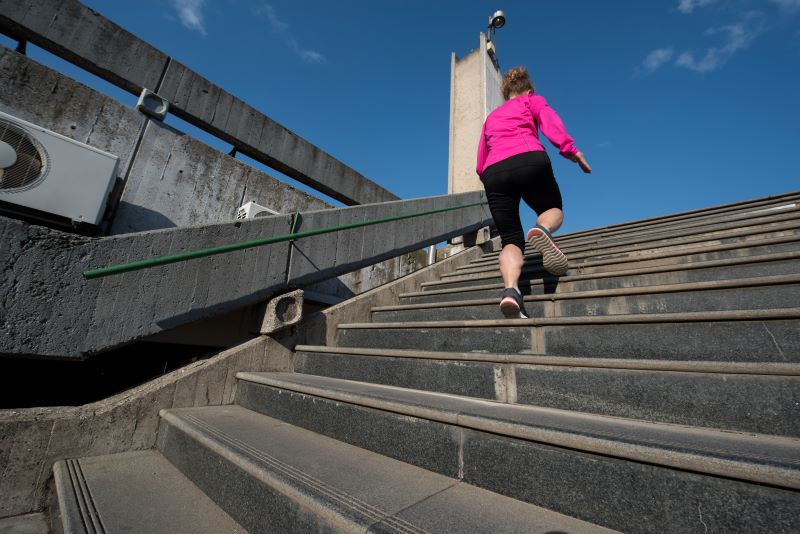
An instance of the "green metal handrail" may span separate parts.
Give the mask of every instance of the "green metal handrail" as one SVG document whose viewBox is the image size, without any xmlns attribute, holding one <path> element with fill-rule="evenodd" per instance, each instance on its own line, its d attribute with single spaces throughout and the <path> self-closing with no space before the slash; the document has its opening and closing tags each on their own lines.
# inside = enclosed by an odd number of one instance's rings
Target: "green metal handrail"
<svg viewBox="0 0 800 534">
<path fill-rule="evenodd" d="M 292 231 L 288 234 L 229 244 L 137 261 L 88 270 L 82 273 L 86 279 L 93 279 L 177 262 L 276 243 L 345 230 L 424 216 L 487 204 L 486 200 L 463 205 L 378 219 L 298 232 L 293 232 L 299 216 L 295 213 L 292 222 Z"/>
</svg>

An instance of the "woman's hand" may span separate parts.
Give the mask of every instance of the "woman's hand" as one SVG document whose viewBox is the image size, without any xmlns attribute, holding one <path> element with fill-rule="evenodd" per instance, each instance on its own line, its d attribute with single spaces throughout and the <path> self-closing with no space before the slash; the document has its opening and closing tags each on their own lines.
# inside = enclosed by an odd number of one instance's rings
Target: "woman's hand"
<svg viewBox="0 0 800 534">
<path fill-rule="evenodd" d="M 591 168 L 587 162 L 582 152 L 577 152 L 576 154 L 570 157 L 571 161 L 578 163 L 582 170 L 586 173 L 591 173 Z"/>
</svg>

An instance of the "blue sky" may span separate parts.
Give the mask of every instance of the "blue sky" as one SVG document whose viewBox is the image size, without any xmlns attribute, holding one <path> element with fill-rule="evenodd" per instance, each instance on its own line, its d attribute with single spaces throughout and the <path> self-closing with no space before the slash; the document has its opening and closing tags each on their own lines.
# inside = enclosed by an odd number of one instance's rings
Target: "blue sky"
<svg viewBox="0 0 800 534">
<path fill-rule="evenodd" d="M 85 0 L 88 5 L 194 69 L 403 198 L 445 194 L 447 187 L 450 51 L 461 57 L 474 49 L 490 15 L 496 8 L 505 10 L 508 22 L 495 36 L 502 68 L 527 65 L 539 91 L 559 114 L 595 171 L 589 176 L 549 149 L 565 201 L 565 232 L 800 189 L 796 158 L 800 134 L 800 0 L 679 0 L 554 2 L 459 0 L 419 1 L 185 0 L 121 2 L 108 0 Z M 62 63 L 37 50 L 29 52 L 33 58 L 66 70 Z M 71 69 L 73 76 L 116 95 L 123 94 Z M 204 136 L 206 141 L 227 151 L 228 146 Z M 175 127 L 195 132 L 173 118 Z M 522 219 L 528 224 L 534 219 L 528 212 Z"/>
</svg>

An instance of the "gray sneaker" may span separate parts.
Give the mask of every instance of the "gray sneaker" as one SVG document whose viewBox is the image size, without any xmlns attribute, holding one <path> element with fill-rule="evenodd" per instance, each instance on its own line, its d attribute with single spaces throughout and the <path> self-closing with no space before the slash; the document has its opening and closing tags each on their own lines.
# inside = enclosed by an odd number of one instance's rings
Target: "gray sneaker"
<svg viewBox="0 0 800 534">
<path fill-rule="evenodd" d="M 542 254 L 542 260 L 545 270 L 551 274 L 556 276 L 560 276 L 566 273 L 568 269 L 568 262 L 566 257 L 555 243 L 550 232 L 539 224 L 528 231 L 527 238 L 528 242 L 538 251 Z"/>
<path fill-rule="evenodd" d="M 515 288 L 506 288 L 503 292 L 500 304 L 500 310 L 505 317 L 509 319 L 525 319 L 529 318 L 524 308 L 523 297 Z"/>
</svg>

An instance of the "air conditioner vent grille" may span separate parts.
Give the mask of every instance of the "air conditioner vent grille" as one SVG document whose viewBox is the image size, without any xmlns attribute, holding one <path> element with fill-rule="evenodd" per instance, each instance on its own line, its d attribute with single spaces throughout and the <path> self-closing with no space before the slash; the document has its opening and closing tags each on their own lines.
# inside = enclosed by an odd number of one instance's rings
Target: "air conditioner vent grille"
<svg viewBox="0 0 800 534">
<path fill-rule="evenodd" d="M 46 152 L 41 144 L 20 128 L 4 120 L 0 120 L 0 141 L 8 144 L 16 153 L 16 162 L 8 168 L 0 169 L 0 191 L 9 192 L 23 191 L 34 187 L 43 181 L 46 176 L 49 167 Z"/>
</svg>

